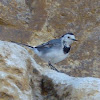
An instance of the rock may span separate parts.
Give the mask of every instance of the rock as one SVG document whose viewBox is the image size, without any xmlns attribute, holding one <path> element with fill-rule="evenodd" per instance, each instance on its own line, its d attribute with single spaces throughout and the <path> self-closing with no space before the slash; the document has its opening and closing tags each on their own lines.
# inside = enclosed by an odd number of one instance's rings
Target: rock
<svg viewBox="0 0 100 100">
<path fill-rule="evenodd" d="M 100 80 L 99 78 L 87 77 L 81 78 L 83 77 L 74 77 L 67 75 L 66 74 L 54 71 L 48 68 L 44 68 L 38 65 L 33 58 L 32 55 L 30 55 L 26 49 L 16 44 L 4 41 L 0 41 L 0 100 L 99 100 L 100 98 Z"/>
<path fill-rule="evenodd" d="M 67 32 L 72 32 L 77 36 L 75 37 L 79 40 L 78 42 L 73 44 L 71 49 L 70 56 L 70 57 L 61 62 L 57 64 L 59 70 L 63 71 L 64 72 L 69 75 L 76 76 L 83 76 L 81 77 L 89 76 L 93 77 L 100 78 L 100 56 L 100 45 L 99 47 L 100 39 L 100 1 L 98 0 L 93 1 L 93 0 L 89 1 L 79 0 L 32 0 L 1 0 L 0 3 L 0 40 L 9 41 L 14 41 L 29 44 L 33 46 L 35 46 L 52 39 L 57 38 L 66 33 Z M 41 59 L 40 61 L 38 57 L 37 59 L 38 63 L 44 66 L 45 68 L 45 62 L 42 62 L 42 64 L 41 63 Z"/>
<path fill-rule="evenodd" d="M 5 40 L 9 41 L 13 40 L 17 41 L 21 41 L 22 38 L 25 38 L 26 35 L 28 37 L 25 39 L 27 42 L 27 38 L 30 37 L 30 34 L 33 33 L 28 31 L 27 33 L 28 28 L 27 30 L 29 19 L 31 18 L 31 14 L 30 11 L 25 2 L 25 0 L 1 0 L 0 3 L 0 14 L 1 12 L 0 17 L 0 35 L 1 39 L 0 37 L 1 40 Z"/>
<path fill-rule="evenodd" d="M 48 94 L 44 96 L 48 97 L 45 99 L 47 100 L 99 100 L 100 98 L 100 80 L 99 78 L 85 77 L 84 78 L 78 77 L 72 77 L 67 75 L 63 73 L 59 73 L 54 71 L 46 70 L 45 75 L 44 73 L 43 85 L 44 83 L 43 88 L 44 86 L 43 91 L 44 93 L 45 91 L 46 90 Z"/>
<path fill-rule="evenodd" d="M 35 97 L 32 96 L 36 95 L 34 94 L 40 92 L 39 91 L 39 85 L 38 87 L 39 82 L 38 83 L 36 82 L 41 80 L 40 79 L 39 77 L 38 77 L 40 73 L 38 73 L 38 76 L 35 75 L 36 71 L 34 66 L 35 73 L 34 71 L 34 76 L 33 76 L 32 72 L 33 74 L 33 64 L 34 60 L 30 58 L 30 56 L 26 50 L 20 46 L 17 45 L 13 43 L 11 43 L 0 41 L 0 100 L 34 100 L 32 99 L 36 100 Z M 32 80 L 34 81 L 35 81 L 33 85 Z M 32 87 L 34 87 L 34 91 L 32 88 Z M 32 79 L 32 77 L 35 77 L 35 78 Z M 38 88 L 38 90 L 35 90 L 36 89 Z M 35 91 L 35 93 L 33 92 Z"/>
</svg>

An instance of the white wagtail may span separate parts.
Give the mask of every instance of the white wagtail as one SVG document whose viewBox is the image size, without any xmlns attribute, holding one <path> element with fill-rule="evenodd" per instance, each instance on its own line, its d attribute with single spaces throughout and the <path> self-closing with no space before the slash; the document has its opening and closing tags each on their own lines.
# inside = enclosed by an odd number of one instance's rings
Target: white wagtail
<svg viewBox="0 0 100 100">
<path fill-rule="evenodd" d="M 78 41 L 75 39 L 75 37 L 73 33 L 67 33 L 61 37 L 57 39 L 54 39 L 42 44 L 35 47 L 30 46 L 25 44 L 15 42 L 13 43 L 17 43 L 17 44 L 26 46 L 32 48 L 32 49 L 35 53 L 37 55 L 43 60 L 49 63 L 47 64 L 52 67 L 51 68 L 57 71 L 59 71 L 51 64 L 53 64 L 57 63 L 63 60 L 67 57 L 68 57 L 70 51 L 71 45 L 74 41 Z"/>
</svg>

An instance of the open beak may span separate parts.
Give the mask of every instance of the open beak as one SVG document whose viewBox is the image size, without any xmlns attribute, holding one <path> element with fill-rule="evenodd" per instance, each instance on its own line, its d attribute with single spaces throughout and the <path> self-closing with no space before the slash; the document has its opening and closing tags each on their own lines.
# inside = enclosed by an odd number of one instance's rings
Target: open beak
<svg viewBox="0 0 100 100">
<path fill-rule="evenodd" d="M 79 40 L 73 39 L 71 40 L 76 41 L 77 41 Z"/>
</svg>

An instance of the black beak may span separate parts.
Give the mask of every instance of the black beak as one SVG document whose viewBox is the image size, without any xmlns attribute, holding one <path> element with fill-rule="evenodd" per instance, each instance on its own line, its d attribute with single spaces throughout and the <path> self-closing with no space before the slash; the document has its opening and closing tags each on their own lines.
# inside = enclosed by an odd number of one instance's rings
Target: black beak
<svg viewBox="0 0 100 100">
<path fill-rule="evenodd" d="M 76 41 L 77 41 L 79 40 L 73 39 L 71 40 Z"/>
</svg>

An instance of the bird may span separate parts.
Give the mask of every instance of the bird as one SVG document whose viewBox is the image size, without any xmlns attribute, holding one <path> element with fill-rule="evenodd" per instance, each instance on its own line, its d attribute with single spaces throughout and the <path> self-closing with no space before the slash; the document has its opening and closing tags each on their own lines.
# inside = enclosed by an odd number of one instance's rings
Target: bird
<svg viewBox="0 0 100 100">
<path fill-rule="evenodd" d="M 48 63 L 48 64 L 51 68 L 51 69 L 55 70 L 59 72 L 58 69 L 53 66 L 55 64 L 62 61 L 68 57 L 71 47 L 71 44 L 75 41 L 77 41 L 74 34 L 72 33 L 67 33 L 63 35 L 59 38 L 55 39 L 53 39 L 45 43 L 39 45 L 35 47 L 25 44 L 19 43 L 12 41 L 10 42 L 16 43 L 20 45 L 22 45 L 26 46 L 30 48 L 34 51 L 37 56 L 38 56 L 43 60 Z"/>
</svg>

